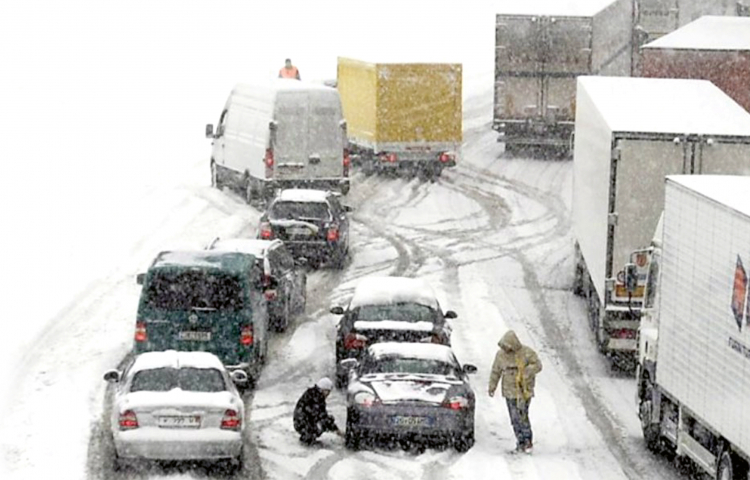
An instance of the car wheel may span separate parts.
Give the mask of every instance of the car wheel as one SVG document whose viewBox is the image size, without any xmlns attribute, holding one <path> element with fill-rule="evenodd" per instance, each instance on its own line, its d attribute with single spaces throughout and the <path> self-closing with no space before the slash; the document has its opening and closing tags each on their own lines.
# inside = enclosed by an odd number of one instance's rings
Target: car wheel
<svg viewBox="0 0 750 480">
<path fill-rule="evenodd" d="M 221 190 L 222 186 L 220 181 L 219 179 L 218 168 L 215 162 L 211 162 L 211 186 L 220 190 Z"/>
<path fill-rule="evenodd" d="M 474 445 L 475 441 L 474 430 L 464 433 L 454 440 L 454 448 L 457 452 L 461 453 L 465 453 Z"/>
<path fill-rule="evenodd" d="M 361 433 L 359 429 L 350 424 L 347 424 L 345 435 L 345 445 L 347 449 L 354 450 L 359 450 L 361 446 Z"/>
<path fill-rule="evenodd" d="M 121 471 L 127 469 L 127 464 L 117 453 L 116 448 L 113 447 L 112 460 L 112 466 L 114 471 Z"/>
</svg>

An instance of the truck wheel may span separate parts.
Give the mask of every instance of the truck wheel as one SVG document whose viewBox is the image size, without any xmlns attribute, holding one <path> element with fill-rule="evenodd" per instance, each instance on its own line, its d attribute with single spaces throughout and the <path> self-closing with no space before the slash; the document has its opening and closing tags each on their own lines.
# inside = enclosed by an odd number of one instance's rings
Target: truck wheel
<svg viewBox="0 0 750 480">
<path fill-rule="evenodd" d="M 660 438 L 660 425 L 652 423 L 651 419 L 653 415 L 653 385 L 650 378 L 646 377 L 643 381 L 644 382 L 641 394 L 639 398 L 639 416 L 644 439 L 647 449 L 653 452 L 657 452 L 659 448 Z"/>
<path fill-rule="evenodd" d="M 220 190 L 221 190 L 222 186 L 219 177 L 218 168 L 215 162 L 211 161 L 211 186 Z"/>
<path fill-rule="evenodd" d="M 747 465 L 744 466 L 731 455 L 730 451 L 726 450 L 721 454 L 718 464 L 717 462 L 716 480 L 746 480 L 748 477 Z"/>
</svg>

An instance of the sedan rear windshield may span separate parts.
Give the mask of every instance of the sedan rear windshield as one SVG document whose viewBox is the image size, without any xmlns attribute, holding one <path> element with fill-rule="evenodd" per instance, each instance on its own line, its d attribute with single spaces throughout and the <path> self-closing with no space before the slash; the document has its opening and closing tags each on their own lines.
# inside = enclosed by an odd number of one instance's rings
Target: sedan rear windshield
<svg viewBox="0 0 750 480">
<path fill-rule="evenodd" d="M 371 358 L 366 359 L 362 367 L 361 374 L 393 373 L 414 374 L 425 374 L 449 376 L 457 376 L 457 368 L 452 364 L 433 359 L 413 358 L 408 358 L 397 356 L 387 356 L 389 357 Z"/>
<path fill-rule="evenodd" d="M 434 322 L 436 317 L 434 309 L 421 304 L 405 303 L 398 303 L 378 305 L 365 305 L 358 307 L 355 317 L 355 321 L 375 321 L 390 320 L 410 322 Z"/>
<path fill-rule="evenodd" d="M 296 219 L 301 220 L 307 219 L 318 220 L 328 220 L 330 216 L 328 204 L 319 202 L 277 202 L 270 208 L 269 217 L 274 220 Z"/>
<path fill-rule="evenodd" d="M 140 372 L 135 373 L 129 392 L 146 391 L 161 392 L 179 388 L 186 391 L 207 392 L 217 392 L 226 390 L 224 379 L 220 371 L 215 369 L 193 368 L 157 368 L 138 371 Z"/>
<path fill-rule="evenodd" d="M 145 293 L 145 299 L 147 306 L 158 309 L 173 310 L 188 310 L 195 309 L 218 310 L 239 310 L 243 308 L 243 289 L 239 278 L 219 272 L 213 272 L 201 270 L 192 270 L 177 272 L 158 272 L 151 278 Z"/>
</svg>

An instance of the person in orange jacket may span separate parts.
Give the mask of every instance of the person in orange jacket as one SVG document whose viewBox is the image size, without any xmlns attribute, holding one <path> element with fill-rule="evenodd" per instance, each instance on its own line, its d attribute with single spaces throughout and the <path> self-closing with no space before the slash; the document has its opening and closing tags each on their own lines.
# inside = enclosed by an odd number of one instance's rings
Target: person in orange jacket
<svg viewBox="0 0 750 480">
<path fill-rule="evenodd" d="M 280 69 L 278 77 L 281 78 L 287 78 L 300 80 L 300 74 L 298 68 L 292 65 L 291 59 L 287 58 L 285 61 L 285 66 Z"/>
</svg>

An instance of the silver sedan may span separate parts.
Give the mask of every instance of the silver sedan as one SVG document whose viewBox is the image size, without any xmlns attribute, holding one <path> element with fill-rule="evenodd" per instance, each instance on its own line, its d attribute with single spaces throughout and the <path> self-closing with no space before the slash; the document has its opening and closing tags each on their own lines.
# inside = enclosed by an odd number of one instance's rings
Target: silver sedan
<svg viewBox="0 0 750 480">
<path fill-rule="evenodd" d="M 246 381 L 246 374 L 241 371 L 228 373 L 219 358 L 209 352 L 189 352 L 166 351 L 141 353 L 123 371 L 111 370 L 104 375 L 104 379 L 113 383 L 111 427 L 115 450 L 115 469 L 132 460 L 224 460 L 232 470 L 240 470 L 244 453 L 242 434 L 245 423 L 244 403 L 234 384 Z"/>
</svg>

